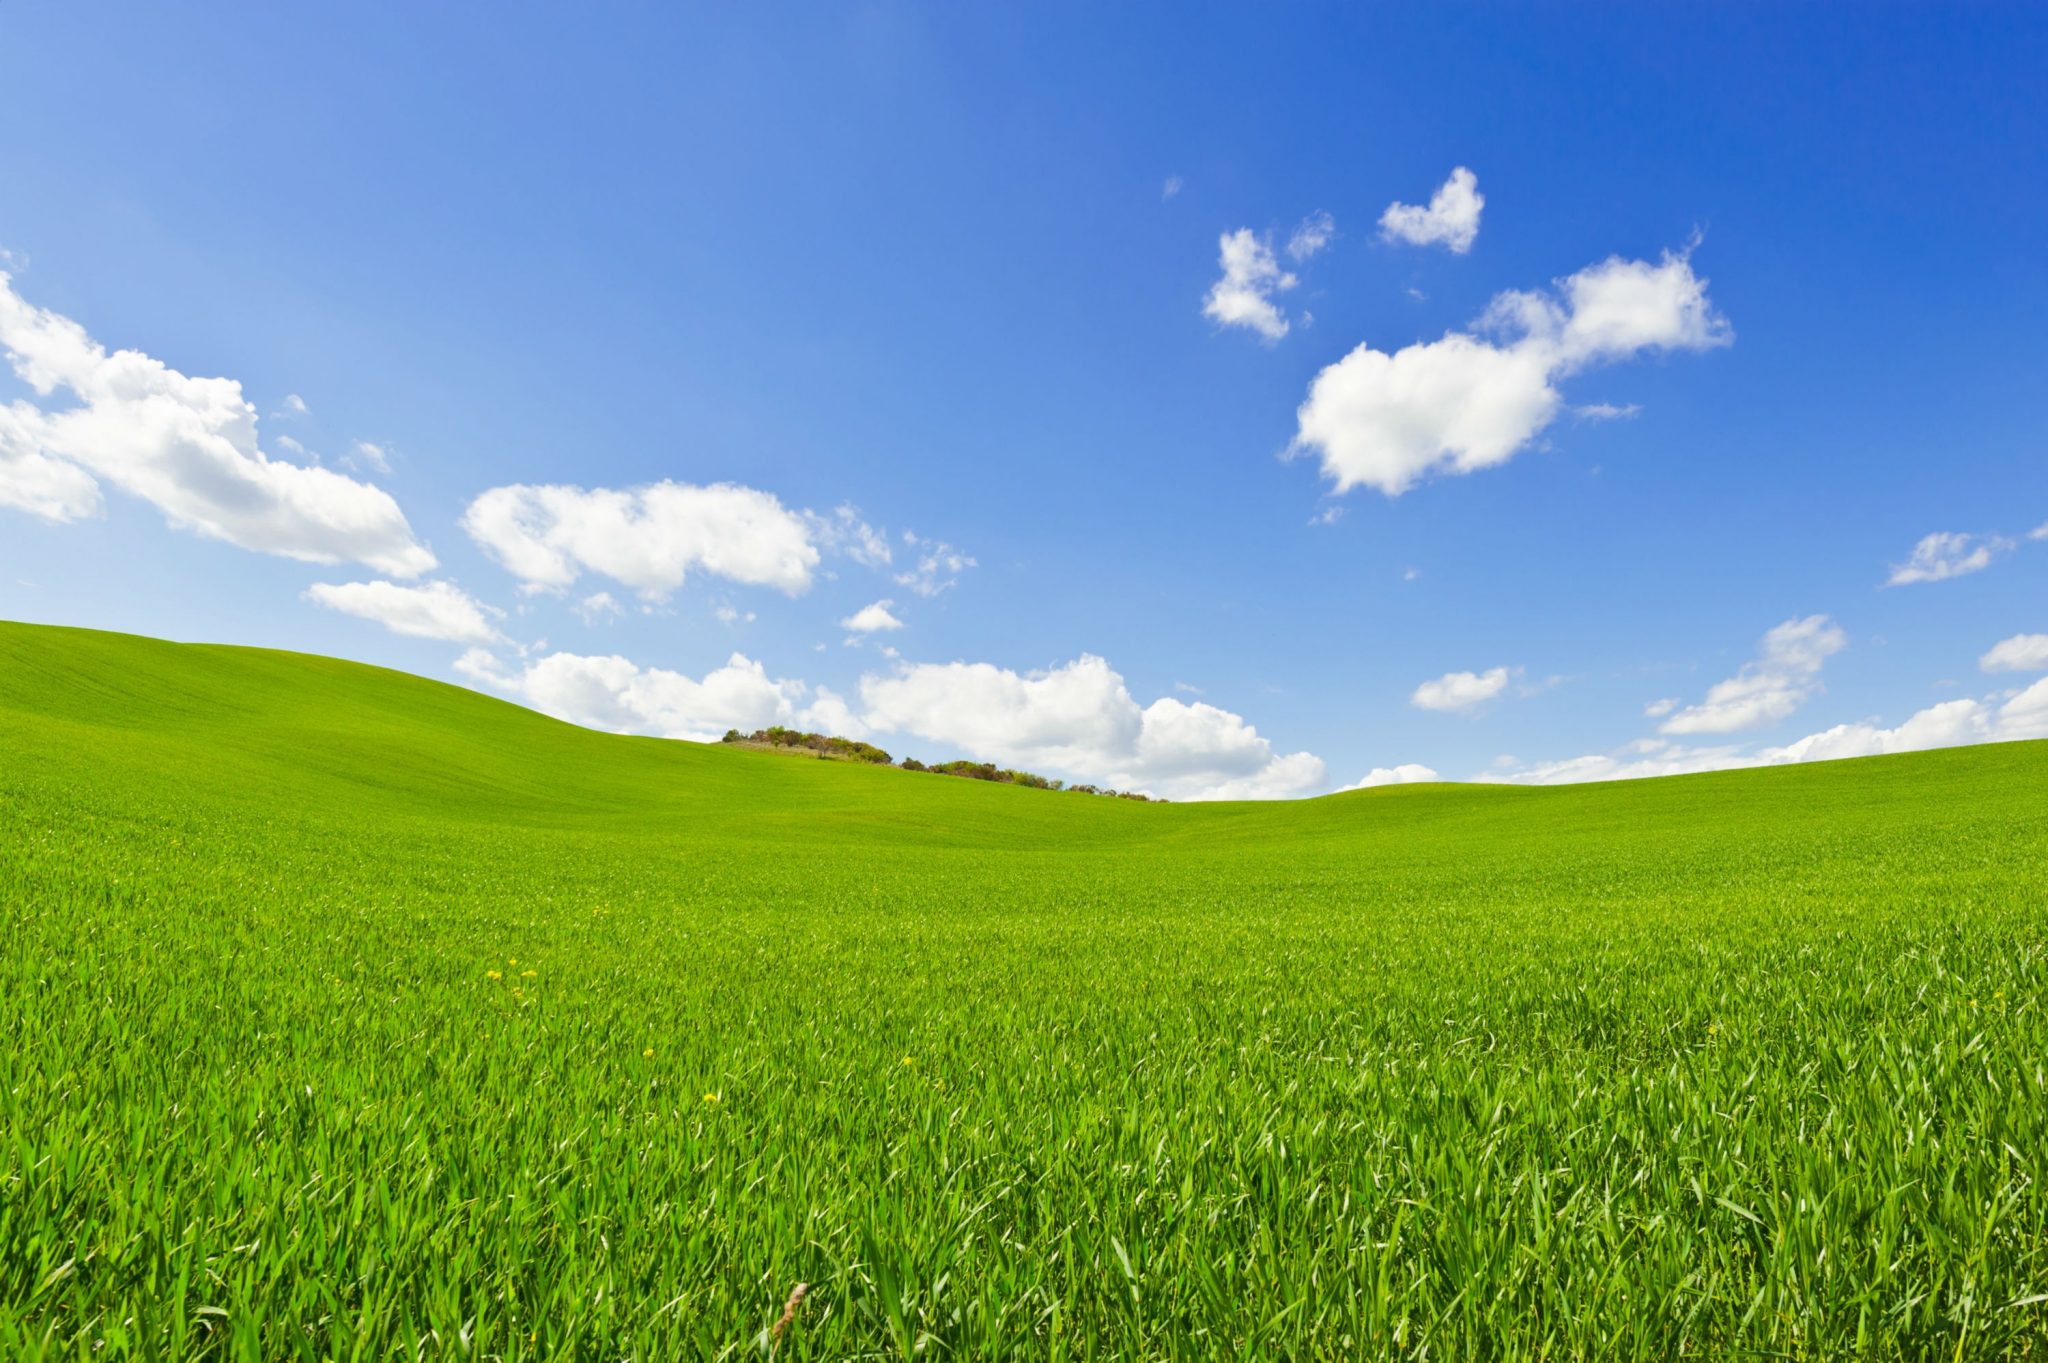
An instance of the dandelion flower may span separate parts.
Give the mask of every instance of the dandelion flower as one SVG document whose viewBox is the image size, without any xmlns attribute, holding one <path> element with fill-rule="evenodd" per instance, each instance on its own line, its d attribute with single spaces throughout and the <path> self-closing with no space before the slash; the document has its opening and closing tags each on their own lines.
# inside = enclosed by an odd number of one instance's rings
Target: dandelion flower
<svg viewBox="0 0 2048 1363">
<path fill-rule="evenodd" d="M 906 1055 L 900 1063 L 905 1066 L 911 1066 L 914 1062 L 912 1057 Z"/>
<path fill-rule="evenodd" d="M 495 969 L 486 970 L 486 978 L 493 980 L 497 980 L 502 979 L 502 972 Z"/>
<path fill-rule="evenodd" d="M 719 1093 L 713 1092 L 708 1092 L 703 1095 L 705 1104 L 716 1105 L 721 1101 Z"/>
<path fill-rule="evenodd" d="M 655 1052 L 651 1046 L 642 1051 L 643 1058 L 652 1058 Z"/>
<path fill-rule="evenodd" d="M 522 978 L 535 978 L 538 972 L 532 969 L 521 972 Z"/>
</svg>

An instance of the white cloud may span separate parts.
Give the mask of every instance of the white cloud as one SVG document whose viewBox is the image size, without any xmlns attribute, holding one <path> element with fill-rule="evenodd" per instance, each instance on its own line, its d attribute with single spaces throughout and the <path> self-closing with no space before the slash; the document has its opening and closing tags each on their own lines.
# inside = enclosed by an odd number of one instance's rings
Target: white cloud
<svg viewBox="0 0 2048 1363">
<path fill-rule="evenodd" d="M 286 395 L 281 406 L 284 410 L 276 415 L 299 416 L 311 415 L 309 407 L 300 395 L 294 393 Z"/>
<path fill-rule="evenodd" d="M 1667 735 L 1731 733 L 1786 718 L 1821 688 L 1819 675 L 1826 659 L 1846 647 L 1847 635 L 1824 614 L 1782 622 L 1763 637 L 1759 658 L 1744 665 L 1734 677 L 1713 685 L 1702 703 L 1680 709 L 1665 719 L 1659 730 Z"/>
<path fill-rule="evenodd" d="M 1286 336 L 1290 326 L 1271 296 L 1295 287 L 1297 278 L 1279 267 L 1270 246 L 1247 228 L 1223 234 L 1219 240 L 1222 274 L 1205 298 L 1203 314 L 1224 326 L 1243 326 L 1254 330 L 1270 342 Z"/>
<path fill-rule="evenodd" d="M 1645 705 L 1643 713 L 1648 718 L 1662 718 L 1677 710 L 1683 703 L 1681 698 L 1668 697 L 1655 700 Z"/>
<path fill-rule="evenodd" d="M 470 649 L 456 664 L 457 670 L 559 718 L 591 728 L 710 742 L 732 728 L 748 731 L 777 724 L 817 729 L 857 738 L 865 731 L 840 697 L 825 687 L 812 688 L 799 681 L 770 679 L 762 665 L 738 653 L 700 679 L 666 669 L 642 667 L 623 657 L 553 653 L 510 673 L 485 649 Z"/>
<path fill-rule="evenodd" d="M 2011 541 L 1995 535 L 1979 539 L 1974 535 L 1950 532 L 1937 532 L 1925 536 L 1916 544 L 1907 561 L 1893 567 L 1887 585 L 1900 585 L 1940 581 L 1973 573 L 1988 567 L 1996 555 L 2012 547 Z"/>
<path fill-rule="evenodd" d="M 917 551 L 917 558 L 913 567 L 895 576 L 893 581 L 925 597 L 934 597 L 957 584 L 959 574 L 978 565 L 976 559 L 960 552 L 944 542 L 920 537 L 906 530 L 902 536 L 904 544 Z"/>
<path fill-rule="evenodd" d="M 878 569 L 892 563 L 892 549 L 885 535 L 860 517 L 859 509 L 849 504 L 842 504 L 829 517 L 807 512 L 805 516 L 819 545 L 823 548 L 841 553 L 864 565 Z"/>
<path fill-rule="evenodd" d="M 1184 187 L 1183 178 L 1177 174 L 1167 176 L 1161 187 L 1161 197 L 1162 201 L 1170 200 L 1178 196 Z"/>
<path fill-rule="evenodd" d="M 1326 211 L 1319 211 L 1306 217 L 1290 237 L 1285 249 L 1289 257 L 1298 262 L 1306 261 L 1326 247 L 1335 235 L 1334 217 Z"/>
<path fill-rule="evenodd" d="M 1984 740 L 1990 736 L 1991 713 L 1977 700 L 1957 699 L 1922 710 L 1897 727 L 1888 730 L 1866 723 L 1841 724 L 1780 747 L 1766 749 L 1762 759 L 1767 762 L 1791 762 L 1828 760 L 1960 745 Z"/>
<path fill-rule="evenodd" d="M 1471 710 L 1499 696 L 1509 683 L 1512 673 L 1507 667 L 1494 667 L 1481 674 L 1465 671 L 1448 673 L 1419 685 L 1411 695 L 1409 703 L 1418 708 L 1441 712 L 1453 712 Z"/>
<path fill-rule="evenodd" d="M 1363 344 L 1318 373 L 1300 410 L 1290 455 L 1314 450 L 1339 493 L 1364 484 L 1396 497 L 1428 474 L 1465 474 L 1508 462 L 1557 416 L 1562 400 L 1555 382 L 1593 364 L 1618 361 L 1649 350 L 1701 350 L 1730 342 L 1732 333 L 1706 297 L 1706 281 L 1693 274 L 1687 255 L 1667 253 L 1659 264 L 1612 258 L 1560 281 L 1554 293 L 1514 292 L 1497 295 L 1476 329 L 1410 345 L 1390 354 Z"/>
<path fill-rule="evenodd" d="M 772 494 L 732 484 L 700 486 L 664 481 L 629 491 L 556 485 L 513 485 L 490 489 L 472 501 L 461 522 L 472 538 L 531 591 L 566 589 L 585 571 L 612 578 L 652 601 L 663 600 L 696 571 L 752 585 L 772 586 L 794 596 L 807 589 L 820 556 L 806 518 L 785 508 Z"/>
<path fill-rule="evenodd" d="M 1388 785 L 1429 782 L 1441 780 L 1438 771 L 1422 764 L 1408 763 L 1389 768 L 1374 768 L 1361 780 L 1341 789 L 1345 790 L 1358 790 Z"/>
<path fill-rule="evenodd" d="M 103 508 L 97 481 L 81 467 L 44 453 L 40 440 L 42 414 L 27 402 L 0 407 L 0 507 L 11 507 L 61 524 L 96 516 Z"/>
<path fill-rule="evenodd" d="M 1868 723 L 1842 724 L 1784 746 L 1764 750 L 1761 760 L 1772 763 L 1823 760 L 1915 751 L 1980 743 L 2048 737 L 2048 677 L 2019 692 L 2002 698 L 1953 700 L 1923 709 L 1898 726 L 1888 729 Z"/>
<path fill-rule="evenodd" d="M 1479 781 L 1545 785 L 1645 778 L 1719 770 L 1760 764 L 1737 747 L 1690 747 L 1659 740 L 1630 745 L 1616 754 L 1593 754 L 1519 769 L 1494 771 L 1473 777 Z"/>
<path fill-rule="evenodd" d="M 872 603 L 839 622 L 842 627 L 860 633 L 898 630 L 904 627 L 904 622 L 891 613 L 892 600 L 884 599 Z"/>
<path fill-rule="evenodd" d="M 600 591 L 584 597 L 574 608 L 586 625 L 594 625 L 605 620 L 622 616 L 626 611 L 608 591 Z"/>
<path fill-rule="evenodd" d="M 2048 540 L 2048 522 L 2029 532 L 2028 539 L 2036 541 Z"/>
<path fill-rule="evenodd" d="M 377 581 L 339 584 L 317 583 L 304 592 L 306 599 L 324 607 L 381 624 L 399 635 L 482 645 L 502 638 L 489 617 L 503 613 L 484 606 L 448 582 L 433 582 L 412 586 Z"/>
<path fill-rule="evenodd" d="M 2048 678 L 2042 678 L 2002 703 L 1998 715 L 1996 735 L 1999 739 L 2048 738 Z"/>
<path fill-rule="evenodd" d="M 1578 406 L 1574 410 L 1575 414 L 1583 420 L 1600 422 L 1631 419 L 1639 414 L 1641 409 L 1639 404 L 1620 405 L 1603 402 Z"/>
<path fill-rule="evenodd" d="M 1980 658 L 1979 665 L 1983 671 L 2027 671 L 2048 670 L 2048 634 L 2024 634 L 2011 637 L 1997 643 Z"/>
<path fill-rule="evenodd" d="M 1665 739 L 1642 739 L 1614 753 L 1592 755 L 1481 776 L 1475 779 L 1540 784 L 1622 779 L 1842 759 L 1974 744 L 2048 737 L 2048 677 L 2042 677 L 2021 691 L 1995 694 L 1981 699 L 1956 699 L 1921 709 L 1897 726 L 1885 727 L 1871 720 L 1839 724 L 1783 745 L 1751 748 L 1738 745 L 1688 746 Z"/>
<path fill-rule="evenodd" d="M 380 472 L 388 473 L 390 468 L 389 453 L 384 447 L 368 441 L 358 440 L 353 443 L 350 461 L 363 463 Z"/>
<path fill-rule="evenodd" d="M 272 459 L 258 445 L 256 412 L 234 379 L 193 379 L 136 350 L 105 351 L 75 322 L 22 301 L 5 272 L 0 272 L 0 341 L 17 376 L 45 401 L 62 390 L 77 402 L 58 408 L 18 399 L 0 415 L 0 502 L 57 521 L 76 520 L 99 510 L 98 479 L 155 505 L 172 526 L 249 549 L 315 563 L 357 562 L 396 577 L 414 577 L 436 566 L 435 556 L 416 540 L 396 501 L 381 489 L 325 469 Z"/>
<path fill-rule="evenodd" d="M 1395 202 L 1389 205 L 1379 220 L 1385 238 L 1418 245 L 1443 244 L 1456 254 L 1468 252 L 1476 239 L 1485 200 L 1477 188 L 1476 174 L 1462 166 L 1455 168 L 1448 179 L 1435 193 L 1426 207 Z"/>
<path fill-rule="evenodd" d="M 890 675 L 864 677 L 860 688 L 868 725 L 953 746 L 973 759 L 1005 763 L 1113 786 L 1140 789 L 1178 799 L 1279 799 L 1310 792 L 1325 780 L 1324 763 L 1311 753 L 1275 754 L 1271 743 L 1238 715 L 1207 704 L 1164 697 L 1142 708 L 1131 696 L 1122 678 L 1100 657 L 1087 655 L 1047 671 L 1023 674 L 984 663 L 906 665 Z"/>
</svg>

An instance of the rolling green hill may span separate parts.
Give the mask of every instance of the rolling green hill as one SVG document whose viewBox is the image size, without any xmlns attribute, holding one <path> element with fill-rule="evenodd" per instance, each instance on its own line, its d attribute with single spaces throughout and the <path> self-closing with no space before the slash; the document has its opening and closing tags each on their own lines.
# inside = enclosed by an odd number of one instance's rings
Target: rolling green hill
<svg viewBox="0 0 2048 1363">
<path fill-rule="evenodd" d="M 0 623 L 0 1347 L 15 1356 L 1032 1358 L 2048 1357 L 2048 742 L 1566 789 L 1394 787 L 1287 804 L 1146 805 L 582 730 L 462 689 L 332 659 Z M 786 1335 L 767 1333 L 797 1281 L 812 1285 Z"/>
</svg>

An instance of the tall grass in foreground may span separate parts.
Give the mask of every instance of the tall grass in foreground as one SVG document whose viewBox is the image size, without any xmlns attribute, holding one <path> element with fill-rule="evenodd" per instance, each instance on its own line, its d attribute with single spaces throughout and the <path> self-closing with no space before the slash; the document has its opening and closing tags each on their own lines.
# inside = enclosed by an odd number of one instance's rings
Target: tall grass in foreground
<svg viewBox="0 0 2048 1363">
<path fill-rule="evenodd" d="M 1142 806 L 586 733 L 453 689 L 325 660 L 0 625 L 0 1351 L 15 1357 L 469 1358 L 2048 1358 L 2048 744 L 2025 744 L 1795 769 L 1557 791 L 1399 790 L 1282 806 Z"/>
</svg>

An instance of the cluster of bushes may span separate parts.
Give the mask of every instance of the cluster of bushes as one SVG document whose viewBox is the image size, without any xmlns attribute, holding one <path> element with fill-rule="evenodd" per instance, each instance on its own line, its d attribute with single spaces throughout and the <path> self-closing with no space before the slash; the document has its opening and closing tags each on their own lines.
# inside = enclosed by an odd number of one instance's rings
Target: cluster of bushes
<svg viewBox="0 0 2048 1363">
<path fill-rule="evenodd" d="M 803 748 L 834 757 L 881 765 L 890 765 L 894 760 L 889 753 L 871 744 L 845 738 L 789 729 L 781 726 L 773 726 L 747 734 L 731 728 L 721 740 L 726 743 L 747 743 L 784 748 Z"/>
<path fill-rule="evenodd" d="M 927 765 L 913 758 L 905 758 L 900 765 L 904 770 L 915 771 L 1024 786 L 1029 788 L 1095 795 L 1146 802 L 1156 802 L 1154 798 L 1138 792 L 1126 792 L 1084 784 L 1068 785 L 1061 781 L 1022 771 L 1000 768 L 991 763 L 957 760 L 939 764 Z"/>
<path fill-rule="evenodd" d="M 905 771 L 930 773 L 1056 791 L 1061 791 L 1154 803 L 1156 798 L 1137 792 L 1127 792 L 1084 784 L 1071 785 L 1033 773 L 996 767 L 993 763 L 958 760 L 929 765 L 908 756 L 898 764 Z M 721 741 L 730 744 L 748 744 L 778 748 L 802 748 L 833 757 L 882 765 L 893 763 L 889 753 L 869 743 L 774 726 L 747 734 L 729 729 Z"/>
</svg>

